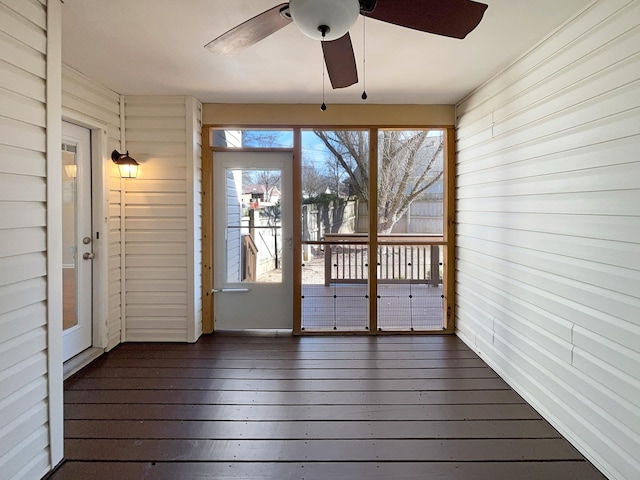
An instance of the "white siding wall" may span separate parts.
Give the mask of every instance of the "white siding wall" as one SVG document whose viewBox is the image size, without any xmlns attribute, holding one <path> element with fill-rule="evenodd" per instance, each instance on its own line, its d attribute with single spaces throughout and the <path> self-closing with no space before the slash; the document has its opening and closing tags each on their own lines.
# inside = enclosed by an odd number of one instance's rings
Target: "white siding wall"
<svg viewBox="0 0 640 480">
<path fill-rule="evenodd" d="M 62 78 L 63 94 L 62 98 L 63 114 L 75 118 L 85 119 L 89 122 L 94 121 L 107 126 L 107 155 L 115 149 L 120 150 L 120 97 L 117 93 L 99 85 L 71 68 L 63 65 Z M 121 181 L 117 167 L 110 160 L 105 159 L 109 166 L 108 190 L 108 222 L 109 232 L 103 232 L 109 235 L 109 290 L 108 294 L 109 302 L 107 333 L 107 351 L 120 343 L 121 336 L 121 262 Z"/>
<path fill-rule="evenodd" d="M 187 145 L 187 190 L 190 200 L 188 222 L 188 236 L 189 244 L 188 251 L 194 253 L 190 258 L 188 274 L 189 281 L 188 286 L 190 293 L 189 302 L 188 341 L 194 342 L 202 335 L 202 154 L 202 104 L 194 98 L 186 98 L 188 115 L 186 125 L 187 139 L 191 139 L 191 143 Z"/>
<path fill-rule="evenodd" d="M 200 130 L 201 105 L 190 97 L 172 97 L 132 96 L 125 99 L 126 149 L 142 164 L 138 178 L 126 181 L 125 207 L 126 229 L 126 285 L 126 341 L 194 341 L 201 330 L 200 313 L 195 314 L 200 305 L 200 272 L 196 265 L 196 256 L 199 249 L 200 227 L 194 219 L 194 212 L 198 207 L 196 186 L 201 177 L 199 173 L 199 142 L 195 130 Z"/>
<path fill-rule="evenodd" d="M 47 273 L 47 139 L 47 81 L 59 84 L 59 80 L 47 78 L 48 25 L 47 8 L 43 3 L 36 0 L 12 1 L 0 0 L 0 134 L 0 472 L 3 479 L 31 479 L 41 477 L 58 459 L 56 454 L 51 458 L 51 438 L 57 437 L 61 432 L 51 434 L 49 416 L 57 407 L 50 405 L 50 352 L 48 348 L 47 299 L 48 292 Z M 61 321 L 61 317 L 49 312 L 53 321 Z M 60 12 L 54 8 L 52 16 Z"/>
<path fill-rule="evenodd" d="M 595 3 L 458 105 L 457 214 L 457 330 L 462 339 L 468 343 L 610 478 L 630 480 L 640 478 L 640 241 L 640 0 L 602 0 Z"/>
</svg>

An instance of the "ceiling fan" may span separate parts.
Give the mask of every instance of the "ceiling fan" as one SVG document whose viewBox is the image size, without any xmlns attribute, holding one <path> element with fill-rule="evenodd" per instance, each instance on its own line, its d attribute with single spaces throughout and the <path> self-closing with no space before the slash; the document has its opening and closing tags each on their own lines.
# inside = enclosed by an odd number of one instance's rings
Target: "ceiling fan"
<svg viewBox="0 0 640 480">
<path fill-rule="evenodd" d="M 290 2 L 280 4 L 238 25 L 205 45 L 210 51 L 229 56 L 233 55 L 249 47 L 293 22 L 308 36 L 321 41 L 326 67 L 333 88 L 345 88 L 358 82 L 357 69 L 349 30 L 359 15 L 408 28 L 454 38 L 463 39 L 479 24 L 488 5 L 470 0 L 290 0 Z"/>
</svg>

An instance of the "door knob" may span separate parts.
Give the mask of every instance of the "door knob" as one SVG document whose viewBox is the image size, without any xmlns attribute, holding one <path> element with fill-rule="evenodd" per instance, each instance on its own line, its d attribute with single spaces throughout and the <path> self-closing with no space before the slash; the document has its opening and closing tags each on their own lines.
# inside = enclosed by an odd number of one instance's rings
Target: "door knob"
<svg viewBox="0 0 640 480">
<path fill-rule="evenodd" d="M 88 260 L 90 260 L 94 258 L 95 256 L 96 255 L 92 252 L 85 252 L 83 255 L 83 259 Z"/>
</svg>

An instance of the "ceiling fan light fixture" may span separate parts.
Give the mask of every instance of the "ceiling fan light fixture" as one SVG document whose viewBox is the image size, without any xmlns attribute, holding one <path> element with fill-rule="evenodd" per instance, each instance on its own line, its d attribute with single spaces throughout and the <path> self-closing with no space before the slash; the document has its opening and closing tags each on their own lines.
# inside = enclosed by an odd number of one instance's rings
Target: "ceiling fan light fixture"
<svg viewBox="0 0 640 480">
<path fill-rule="evenodd" d="M 289 4 L 291 15 L 295 23 L 304 34 L 313 39 L 323 41 L 332 41 L 343 37 L 356 21 L 360 12 L 360 0 L 290 0 Z"/>
</svg>

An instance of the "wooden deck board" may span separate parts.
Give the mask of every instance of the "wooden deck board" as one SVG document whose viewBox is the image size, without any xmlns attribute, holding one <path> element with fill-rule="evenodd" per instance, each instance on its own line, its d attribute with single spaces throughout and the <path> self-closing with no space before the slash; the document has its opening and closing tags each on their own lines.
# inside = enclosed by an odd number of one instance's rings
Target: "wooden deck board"
<svg viewBox="0 0 640 480">
<path fill-rule="evenodd" d="M 481 479 L 510 480 L 578 478 L 584 480 L 604 478 L 563 438 L 456 337 L 308 337 L 215 335 L 203 338 L 196 344 L 124 344 L 65 382 L 65 463 L 52 475 L 52 480 L 101 479 L 343 479 Z"/>
<path fill-rule="evenodd" d="M 305 461 L 319 462 L 372 461 L 451 461 L 456 462 L 479 461 L 528 461 L 580 460 L 580 455 L 563 439 L 466 439 L 462 440 L 436 439 L 399 439 L 313 440 L 309 439 L 281 440 L 234 440 L 154 439 L 150 440 L 130 439 L 93 439 L 88 442 L 84 439 L 66 439 L 65 448 L 70 458 L 77 460 L 112 460 L 116 458 L 123 461 L 207 461 L 242 462 L 280 462 Z"/>
<path fill-rule="evenodd" d="M 270 480 L 391 480 L 533 480 L 600 480 L 604 479 L 591 465 L 583 461 L 531 462 L 527 461 L 517 462 L 416 462 L 412 463 L 404 462 L 383 463 L 375 462 L 325 462 L 319 463 L 297 462 L 286 463 L 270 462 L 266 463 L 236 462 L 155 462 L 66 462 L 55 476 L 55 480 L 111 480 L 115 479 L 192 480 L 235 480 L 239 479 Z"/>
<path fill-rule="evenodd" d="M 327 439 L 437 439 L 441 438 L 456 439 L 492 439 L 507 438 L 514 439 L 559 438 L 559 433 L 542 419 L 535 420 L 505 421 L 470 420 L 454 421 L 401 421 L 387 422 L 353 421 L 346 422 L 332 421 L 298 422 L 266 421 L 235 422 L 231 421 L 169 421 L 165 420 L 141 422 L 137 420 L 68 420 L 65 426 L 68 439 L 224 439 L 228 440 L 267 439 L 293 440 L 302 438 Z"/>
</svg>

